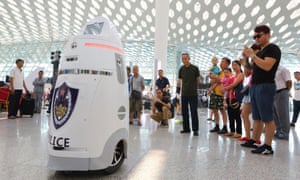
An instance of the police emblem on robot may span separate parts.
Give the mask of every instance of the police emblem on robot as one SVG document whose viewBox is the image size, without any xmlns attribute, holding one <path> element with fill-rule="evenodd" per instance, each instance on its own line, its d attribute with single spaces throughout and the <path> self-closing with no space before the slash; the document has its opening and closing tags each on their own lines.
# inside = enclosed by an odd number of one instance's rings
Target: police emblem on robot
<svg viewBox="0 0 300 180">
<path fill-rule="evenodd" d="M 63 84 L 55 89 L 54 96 L 53 108 L 52 112 L 53 114 L 52 115 L 55 128 L 57 129 L 61 127 L 67 122 L 71 115 L 75 106 L 79 90 L 80 89 L 73 88 L 69 86 L 65 83 L 63 83 Z"/>
</svg>

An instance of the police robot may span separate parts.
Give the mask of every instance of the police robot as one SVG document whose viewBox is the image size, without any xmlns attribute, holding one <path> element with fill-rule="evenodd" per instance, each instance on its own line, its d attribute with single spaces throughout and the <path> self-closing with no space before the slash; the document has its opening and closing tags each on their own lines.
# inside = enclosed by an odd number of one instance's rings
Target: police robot
<svg viewBox="0 0 300 180">
<path fill-rule="evenodd" d="M 108 173 L 116 171 L 122 164 L 127 155 L 128 124 L 129 110 L 127 77 L 125 72 L 124 55 L 119 35 L 114 25 L 107 19 L 103 17 L 98 17 L 85 24 L 79 34 L 68 41 L 65 46 L 64 53 L 59 70 L 59 74 L 54 91 L 49 127 L 49 145 L 48 149 L 49 155 L 48 168 L 59 171 L 78 171 L 103 170 Z"/>
</svg>

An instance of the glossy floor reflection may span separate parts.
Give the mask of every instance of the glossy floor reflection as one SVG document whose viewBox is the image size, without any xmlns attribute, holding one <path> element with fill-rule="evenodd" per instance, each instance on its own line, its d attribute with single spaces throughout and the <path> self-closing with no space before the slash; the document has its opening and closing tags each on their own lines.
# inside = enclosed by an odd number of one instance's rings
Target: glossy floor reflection
<svg viewBox="0 0 300 180">
<path fill-rule="evenodd" d="M 148 111 L 143 114 L 143 126 L 141 127 L 135 125 L 130 126 L 129 149 L 128 158 L 121 167 L 115 174 L 109 176 L 105 176 L 98 172 L 81 172 L 65 173 L 52 171 L 47 168 L 47 145 L 48 137 L 47 133 L 49 116 L 44 112 L 37 114 L 32 118 L 26 118 L 11 120 L 7 120 L 4 113 L 0 113 L 0 179 L 27 179 L 25 180 L 59 179 L 148 179 L 152 180 L 159 179 L 181 180 L 186 179 L 300 179 L 300 147 L 299 143 L 300 137 L 300 124 L 296 124 L 296 128 L 291 129 L 289 141 L 283 140 L 274 140 L 272 145 L 275 151 L 274 155 L 265 156 L 252 154 L 249 149 L 241 147 L 239 141 L 231 138 L 209 133 L 209 129 L 213 127 L 213 123 L 206 120 L 207 116 L 207 109 L 198 109 L 200 120 L 200 132 L 198 138 L 188 134 L 180 135 L 181 125 L 177 120 L 182 118 L 178 116 L 171 120 L 168 128 L 164 128 L 158 127 L 156 123 L 149 118 Z"/>
</svg>

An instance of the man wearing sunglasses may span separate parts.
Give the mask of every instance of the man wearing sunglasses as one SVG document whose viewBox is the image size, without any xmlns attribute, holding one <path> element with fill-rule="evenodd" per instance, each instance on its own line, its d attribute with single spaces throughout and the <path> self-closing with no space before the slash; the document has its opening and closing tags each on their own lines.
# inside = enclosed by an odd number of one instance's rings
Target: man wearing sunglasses
<svg viewBox="0 0 300 180">
<path fill-rule="evenodd" d="M 251 151 L 252 153 L 263 154 L 273 154 L 273 151 L 271 145 L 274 134 L 275 129 L 275 125 L 273 117 L 273 108 L 274 96 L 276 92 L 276 86 L 274 81 L 276 72 L 281 58 L 281 50 L 277 45 L 270 43 L 270 28 L 265 25 L 261 25 L 254 28 L 254 39 L 256 44 L 262 48 L 256 55 L 251 48 L 245 46 L 243 52 L 246 57 L 250 57 L 253 63 L 252 88 L 251 86 L 250 92 L 252 113 L 252 117 L 254 121 L 252 138 L 240 146 L 246 147 L 257 148 Z M 262 146 L 258 147 L 255 142 L 260 139 L 261 134 L 263 130 L 265 124 L 265 142 Z"/>
</svg>

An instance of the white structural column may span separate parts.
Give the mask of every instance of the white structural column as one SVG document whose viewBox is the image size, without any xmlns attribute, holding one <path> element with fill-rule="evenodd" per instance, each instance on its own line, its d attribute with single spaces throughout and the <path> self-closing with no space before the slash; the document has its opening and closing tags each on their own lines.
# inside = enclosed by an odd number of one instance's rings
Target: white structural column
<svg viewBox="0 0 300 180">
<path fill-rule="evenodd" d="M 169 14 L 169 0 L 156 0 L 155 3 L 156 12 L 155 23 L 155 56 L 154 75 L 154 79 L 156 79 L 157 75 L 157 71 L 158 69 L 162 69 L 166 72 L 167 60 L 167 56 L 168 36 Z"/>
</svg>

